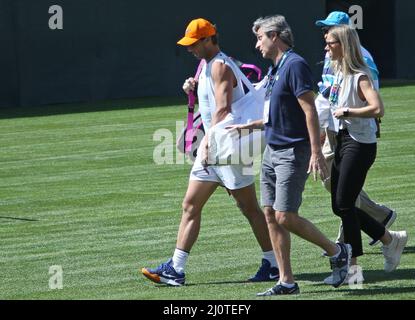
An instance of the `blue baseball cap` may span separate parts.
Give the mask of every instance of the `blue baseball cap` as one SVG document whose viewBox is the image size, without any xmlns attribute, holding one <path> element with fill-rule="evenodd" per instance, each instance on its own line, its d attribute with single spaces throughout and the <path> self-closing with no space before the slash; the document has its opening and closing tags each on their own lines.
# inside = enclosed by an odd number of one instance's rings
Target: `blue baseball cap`
<svg viewBox="0 0 415 320">
<path fill-rule="evenodd" d="M 334 11 L 329 14 L 325 20 L 319 20 L 315 22 L 315 25 L 318 26 L 322 27 L 326 26 L 347 25 L 349 24 L 349 18 L 348 14 L 345 13 L 340 11 Z"/>
</svg>

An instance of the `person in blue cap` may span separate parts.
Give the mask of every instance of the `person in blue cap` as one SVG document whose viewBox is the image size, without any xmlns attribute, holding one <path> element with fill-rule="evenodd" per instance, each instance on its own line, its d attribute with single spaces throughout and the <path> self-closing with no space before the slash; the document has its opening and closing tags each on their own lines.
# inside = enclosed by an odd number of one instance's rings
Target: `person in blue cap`
<svg viewBox="0 0 415 320">
<path fill-rule="evenodd" d="M 319 84 L 319 93 L 315 102 L 319 116 L 322 135 L 322 141 L 324 141 L 323 151 L 327 164 L 330 169 L 334 158 L 334 152 L 336 145 L 336 140 L 329 100 L 328 100 L 332 86 L 335 81 L 335 75 L 331 65 L 331 60 L 328 52 L 326 52 L 322 76 L 322 80 Z M 356 201 L 356 207 L 360 209 L 368 214 L 387 228 L 391 226 L 395 220 L 397 215 L 395 211 L 383 205 L 378 204 L 370 199 L 366 192 L 362 190 L 359 195 Z M 333 11 L 323 20 L 316 20 L 315 25 L 322 28 L 325 40 L 330 29 L 336 26 L 343 25 L 349 25 L 350 21 L 349 17 L 345 12 L 337 11 Z M 364 59 L 369 68 L 375 89 L 379 91 L 379 72 L 372 56 L 362 45 L 361 52 Z M 344 235 L 342 225 L 340 225 L 339 231 L 336 242 L 344 242 Z M 325 188 L 330 192 L 331 184 L 331 179 L 329 178 L 324 181 Z M 332 281 L 331 276 L 323 280 L 327 284 L 331 284 Z M 380 242 L 372 240 L 369 245 L 374 245 Z"/>
</svg>

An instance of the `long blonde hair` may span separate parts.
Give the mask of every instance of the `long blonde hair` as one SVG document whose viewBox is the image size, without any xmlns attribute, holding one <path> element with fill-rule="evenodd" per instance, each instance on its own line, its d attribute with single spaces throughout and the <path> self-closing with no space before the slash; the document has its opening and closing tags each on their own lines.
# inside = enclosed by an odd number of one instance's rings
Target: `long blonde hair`
<svg viewBox="0 0 415 320">
<path fill-rule="evenodd" d="M 333 27 L 329 30 L 328 34 L 332 36 L 335 40 L 339 42 L 342 48 L 342 58 L 336 61 L 332 61 L 333 68 L 336 72 L 341 71 L 345 77 L 351 75 L 358 73 L 366 73 L 373 85 L 373 80 L 371 76 L 370 70 L 364 59 L 362 54 L 360 41 L 356 30 L 347 25 L 341 25 Z"/>
</svg>

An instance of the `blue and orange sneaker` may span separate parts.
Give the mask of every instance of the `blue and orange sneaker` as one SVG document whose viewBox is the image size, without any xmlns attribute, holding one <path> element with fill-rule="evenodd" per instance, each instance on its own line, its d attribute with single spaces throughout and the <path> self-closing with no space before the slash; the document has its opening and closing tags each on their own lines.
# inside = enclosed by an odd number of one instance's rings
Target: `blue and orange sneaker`
<svg viewBox="0 0 415 320">
<path fill-rule="evenodd" d="M 269 261 L 265 259 L 262 259 L 262 263 L 259 269 L 256 274 L 252 277 L 248 279 L 248 281 L 253 282 L 278 281 L 279 279 L 279 269 L 276 267 L 271 267 L 271 265 Z"/>
<path fill-rule="evenodd" d="M 163 263 L 154 269 L 142 268 L 141 271 L 144 276 L 150 280 L 156 283 L 164 283 L 168 285 L 175 286 L 181 286 L 185 284 L 185 273 L 177 273 L 171 264 L 172 264 L 172 259 L 170 259 L 165 263 Z"/>
</svg>

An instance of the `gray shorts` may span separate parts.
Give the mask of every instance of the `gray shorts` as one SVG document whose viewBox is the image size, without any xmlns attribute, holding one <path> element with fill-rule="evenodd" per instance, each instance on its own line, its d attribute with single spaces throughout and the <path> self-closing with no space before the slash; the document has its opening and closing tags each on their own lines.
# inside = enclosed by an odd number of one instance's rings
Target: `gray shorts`
<svg viewBox="0 0 415 320">
<path fill-rule="evenodd" d="M 274 210 L 284 212 L 291 212 L 298 213 L 302 200 L 302 192 L 304 191 L 305 183 L 308 177 L 307 172 L 311 154 L 311 150 L 310 143 L 308 141 L 297 143 L 294 147 L 284 148 L 273 148 L 267 145 L 263 156 L 260 181 L 261 185 L 261 202 L 262 206 L 272 206 Z"/>
</svg>

